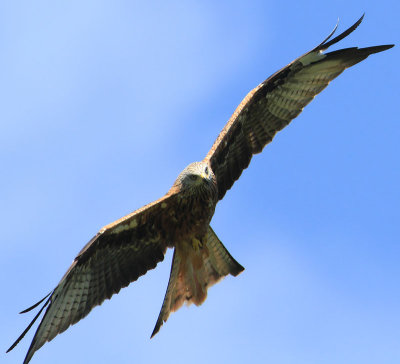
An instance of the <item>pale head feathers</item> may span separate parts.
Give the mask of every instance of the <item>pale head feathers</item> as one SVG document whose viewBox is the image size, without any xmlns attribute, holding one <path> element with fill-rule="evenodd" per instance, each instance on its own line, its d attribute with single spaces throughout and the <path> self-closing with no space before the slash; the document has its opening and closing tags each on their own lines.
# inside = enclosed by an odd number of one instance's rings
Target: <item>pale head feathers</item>
<svg viewBox="0 0 400 364">
<path fill-rule="evenodd" d="M 191 190 L 199 188 L 203 188 L 212 185 L 216 186 L 216 182 L 214 174 L 207 162 L 202 161 L 200 162 L 195 162 L 188 165 L 179 175 L 174 183 L 173 188 L 177 188 L 182 191 L 183 190 Z"/>
</svg>

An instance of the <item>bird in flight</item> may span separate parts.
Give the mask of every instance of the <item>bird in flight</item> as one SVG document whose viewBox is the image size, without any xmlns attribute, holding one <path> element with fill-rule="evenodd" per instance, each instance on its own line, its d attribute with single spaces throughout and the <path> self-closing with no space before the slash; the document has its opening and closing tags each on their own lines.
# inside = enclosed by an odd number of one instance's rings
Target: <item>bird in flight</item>
<svg viewBox="0 0 400 364">
<path fill-rule="evenodd" d="M 174 248 L 171 272 L 164 300 L 151 337 L 155 335 L 171 313 L 179 309 L 183 303 L 199 305 L 205 301 L 208 288 L 229 274 L 236 276 L 245 270 L 229 253 L 210 226 L 216 205 L 248 166 L 253 155 L 261 152 L 266 144 L 270 143 L 276 134 L 300 114 L 304 107 L 334 79 L 346 69 L 366 59 L 369 55 L 387 50 L 394 45 L 384 45 L 362 48 L 352 47 L 324 53 L 326 49 L 344 38 L 354 31 L 362 21 L 362 16 L 357 22 L 344 32 L 332 39 L 337 26 L 321 44 L 275 73 L 249 92 L 234 112 L 204 159 L 189 165 L 181 172 L 165 196 L 102 228 L 82 249 L 55 289 L 39 302 L 21 313 L 28 312 L 43 303 L 42 307 L 26 329 L 8 350 L 12 350 L 30 329 L 43 310 L 47 308 L 35 334 L 23 363 L 27 364 L 38 349 L 87 315 L 92 309 L 155 267 L 164 258 L 167 248 Z"/>
</svg>

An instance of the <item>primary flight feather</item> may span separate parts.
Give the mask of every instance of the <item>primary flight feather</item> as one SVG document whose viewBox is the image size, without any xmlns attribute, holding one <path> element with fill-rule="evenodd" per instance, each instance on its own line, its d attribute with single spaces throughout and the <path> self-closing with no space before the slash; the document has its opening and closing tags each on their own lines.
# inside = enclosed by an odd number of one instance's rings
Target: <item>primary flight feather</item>
<svg viewBox="0 0 400 364">
<path fill-rule="evenodd" d="M 335 30 L 319 45 L 271 76 L 251 91 L 237 108 L 203 161 L 192 163 L 181 172 L 165 196 L 102 228 L 79 253 L 55 289 L 41 301 L 23 312 L 27 312 L 44 302 L 39 312 L 30 324 L 8 351 L 12 350 L 32 326 L 43 310 L 47 308 L 25 357 L 24 364 L 28 363 L 39 348 L 72 325 L 86 316 L 93 308 L 137 279 L 162 261 L 168 247 L 174 248 L 170 277 L 164 300 L 152 336 L 156 334 L 172 312 L 180 308 L 184 302 L 199 305 L 206 299 L 207 289 L 228 274 L 236 276 L 244 269 L 228 252 L 210 226 L 216 205 L 248 166 L 253 154 L 260 153 L 273 137 L 301 112 L 305 106 L 335 78 L 347 68 L 356 64 L 373 54 L 389 49 L 394 45 L 383 45 L 364 48 L 351 47 L 323 54 L 326 49 L 353 32 L 362 21 L 362 16 L 356 23 L 340 35 L 330 40 Z"/>
</svg>

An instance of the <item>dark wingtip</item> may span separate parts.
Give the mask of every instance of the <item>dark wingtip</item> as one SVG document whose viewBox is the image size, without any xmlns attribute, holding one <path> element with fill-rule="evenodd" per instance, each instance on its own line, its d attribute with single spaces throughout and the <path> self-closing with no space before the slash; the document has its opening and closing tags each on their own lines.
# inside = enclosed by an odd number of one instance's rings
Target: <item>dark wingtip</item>
<svg viewBox="0 0 400 364">
<path fill-rule="evenodd" d="M 19 314 L 23 314 L 28 312 L 32 310 L 41 304 L 45 299 L 49 297 L 49 295 L 53 292 L 51 292 L 48 294 L 38 302 L 33 305 L 30 307 L 20 312 L 19 313 Z"/>
<path fill-rule="evenodd" d="M 396 45 L 394 44 L 389 44 L 387 45 L 382 45 L 374 47 L 369 47 L 371 48 L 375 48 L 374 51 L 374 53 L 376 53 L 390 49 L 394 47 Z"/>
<path fill-rule="evenodd" d="M 22 313 L 28 312 L 29 311 L 36 307 L 41 303 L 47 298 L 47 300 L 45 303 L 28 326 L 18 338 L 10 347 L 6 352 L 7 353 L 14 349 L 23 338 L 25 335 L 36 321 L 42 312 L 45 307 L 49 304 L 51 298 L 52 297 L 48 298 L 51 294 L 52 292 L 45 297 L 37 303 L 31 307 L 21 312 Z"/>
<path fill-rule="evenodd" d="M 367 47 L 363 48 L 359 48 L 359 51 L 363 53 L 367 56 L 377 53 L 385 51 L 395 46 L 393 45 L 395 44 L 390 44 L 388 45 L 383 45 Z"/>
<path fill-rule="evenodd" d="M 333 36 L 337 29 L 339 24 L 339 19 L 340 21 L 339 17 L 335 26 L 328 36 L 314 49 L 316 50 L 325 43 Z"/>
<path fill-rule="evenodd" d="M 327 49 L 332 45 L 338 42 L 349 35 L 350 34 L 360 25 L 363 20 L 365 13 L 363 13 L 361 17 L 350 27 L 342 33 L 337 36 L 328 42 L 327 42 L 336 30 L 338 23 L 336 26 L 334 30 L 315 50 L 318 51 L 323 51 Z"/>
</svg>

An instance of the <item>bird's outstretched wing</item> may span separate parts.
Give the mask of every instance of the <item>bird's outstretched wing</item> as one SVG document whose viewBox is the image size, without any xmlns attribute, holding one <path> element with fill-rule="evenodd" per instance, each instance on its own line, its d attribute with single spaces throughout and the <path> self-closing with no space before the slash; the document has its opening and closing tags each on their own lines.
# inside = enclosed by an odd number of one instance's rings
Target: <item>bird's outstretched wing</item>
<svg viewBox="0 0 400 364">
<path fill-rule="evenodd" d="M 171 228 L 167 217 L 174 214 L 175 199 L 177 195 L 173 194 L 164 197 L 144 207 L 101 229 L 97 234 L 80 252 L 58 285 L 50 295 L 23 312 L 27 312 L 39 305 L 47 298 L 43 306 L 32 322 L 11 347 L 8 351 L 12 350 L 24 336 L 39 316 L 42 311 L 47 305 L 47 309 L 33 339 L 23 364 L 28 363 L 35 352 L 43 345 L 86 316 L 92 308 L 98 305 L 146 273 L 149 269 L 153 269 L 163 258 L 170 240 Z"/>
<path fill-rule="evenodd" d="M 339 50 L 324 54 L 323 51 L 347 36 L 357 28 L 363 18 L 362 16 L 357 22 L 344 32 L 329 41 L 336 29 L 319 45 L 274 74 L 248 93 L 237 108 L 217 139 L 204 160 L 209 161 L 217 179 L 219 195 L 219 199 L 223 198 L 226 192 L 239 177 L 244 169 L 248 167 L 253 154 L 260 153 L 267 143 L 271 142 L 276 133 L 289 124 L 294 118 L 298 116 L 305 106 L 335 78 L 347 68 L 359 63 L 370 55 L 393 47 L 393 45 L 385 45 L 362 48 L 353 47 Z"/>
</svg>

